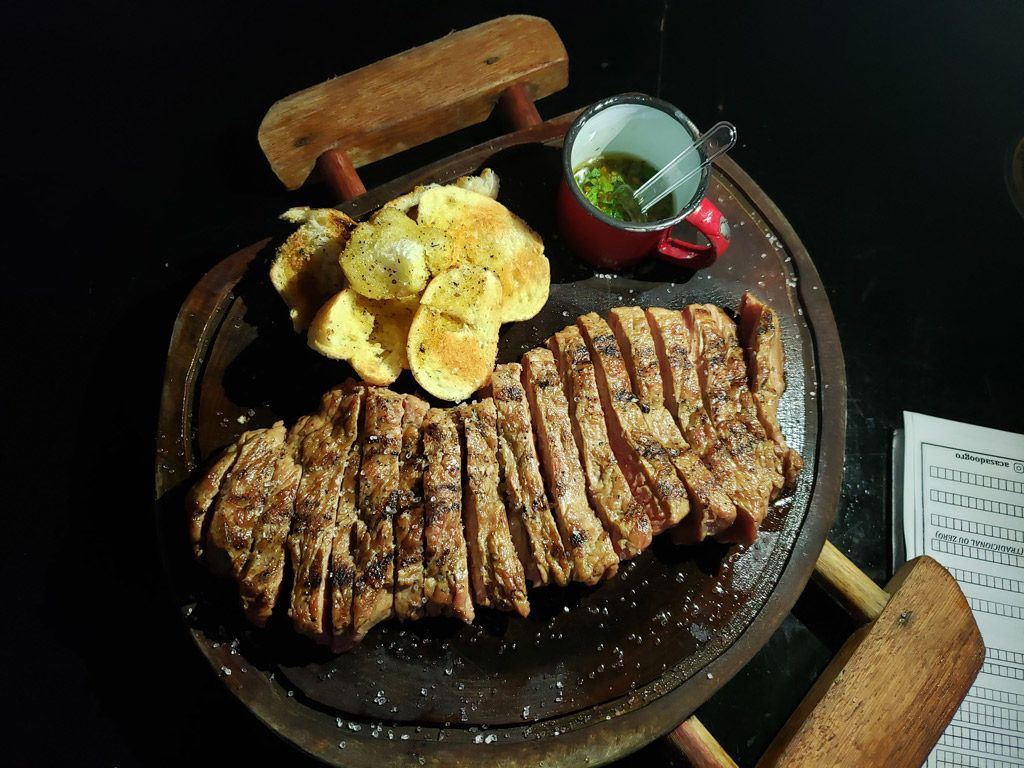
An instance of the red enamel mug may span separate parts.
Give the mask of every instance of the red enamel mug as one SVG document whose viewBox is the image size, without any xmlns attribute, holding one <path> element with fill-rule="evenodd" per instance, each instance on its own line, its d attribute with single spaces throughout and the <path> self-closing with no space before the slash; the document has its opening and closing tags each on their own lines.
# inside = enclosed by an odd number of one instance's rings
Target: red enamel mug
<svg viewBox="0 0 1024 768">
<path fill-rule="evenodd" d="M 696 141 L 700 134 L 693 122 L 670 103 L 642 94 L 622 94 L 594 103 L 577 117 L 566 134 L 563 153 L 563 173 L 558 196 L 558 215 L 561 231 L 572 249 L 585 261 L 597 268 L 619 270 L 633 266 L 652 253 L 687 268 L 698 269 L 712 264 L 729 247 L 730 229 L 728 221 L 706 195 L 710 178 L 710 165 L 671 193 L 672 208 L 679 212 L 668 219 L 642 223 L 621 221 L 602 212 L 587 200 L 576 183 L 574 173 L 585 163 L 607 153 L 621 153 L 638 157 L 658 170 Z M 673 227 L 684 221 L 690 223 L 707 239 L 707 245 L 686 242 L 672 237 Z M 703 162 L 705 154 L 699 148 L 689 156 L 694 167 Z"/>
</svg>

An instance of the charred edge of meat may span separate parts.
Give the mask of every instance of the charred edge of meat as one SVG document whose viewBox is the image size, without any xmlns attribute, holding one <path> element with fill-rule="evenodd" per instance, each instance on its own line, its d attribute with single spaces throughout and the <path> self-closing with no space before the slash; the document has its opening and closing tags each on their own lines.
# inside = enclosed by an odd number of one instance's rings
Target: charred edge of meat
<svg viewBox="0 0 1024 768">
<path fill-rule="evenodd" d="M 497 390 L 494 394 L 494 398 L 506 401 L 519 401 L 525 396 L 524 391 L 520 386 L 510 385 Z"/>
<path fill-rule="evenodd" d="M 340 589 L 353 586 L 355 582 L 356 569 L 350 565 L 335 569 L 331 569 L 329 576 L 329 582 L 332 587 Z"/>
<path fill-rule="evenodd" d="M 354 592 L 360 596 L 370 592 L 377 592 L 384 587 L 388 570 L 392 565 L 394 557 L 394 551 L 375 551 L 371 557 L 364 572 L 361 580 L 356 581 Z"/>
<path fill-rule="evenodd" d="M 588 537 L 586 532 L 575 527 L 570 531 L 569 543 L 572 548 L 579 548 L 586 544 Z"/>
<path fill-rule="evenodd" d="M 620 352 L 614 334 L 600 334 L 592 337 L 592 344 L 599 354 L 611 358 L 616 358 L 620 356 Z"/>
<path fill-rule="evenodd" d="M 572 346 L 571 354 L 568 361 L 573 368 L 586 364 L 592 363 L 591 357 L 588 349 L 585 344 L 578 344 Z"/>
</svg>

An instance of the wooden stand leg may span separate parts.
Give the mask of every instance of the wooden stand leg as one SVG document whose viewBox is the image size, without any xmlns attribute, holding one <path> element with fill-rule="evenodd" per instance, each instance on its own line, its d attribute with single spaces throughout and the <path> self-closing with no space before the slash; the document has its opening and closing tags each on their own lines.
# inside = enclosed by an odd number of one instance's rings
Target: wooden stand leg
<svg viewBox="0 0 1024 768">
<path fill-rule="evenodd" d="M 346 152 L 340 149 L 331 149 L 319 156 L 317 165 L 320 171 L 342 202 L 355 198 L 365 193 L 366 189 L 349 157 Z"/>
<path fill-rule="evenodd" d="M 724 749 L 696 717 L 692 716 L 687 720 L 675 728 L 667 737 L 670 742 L 685 755 L 692 768 L 738 768 L 736 764 Z"/>
<path fill-rule="evenodd" d="M 516 131 L 540 124 L 542 120 L 525 84 L 518 83 L 511 86 L 503 92 L 499 100 L 499 105 L 505 117 Z"/>
</svg>

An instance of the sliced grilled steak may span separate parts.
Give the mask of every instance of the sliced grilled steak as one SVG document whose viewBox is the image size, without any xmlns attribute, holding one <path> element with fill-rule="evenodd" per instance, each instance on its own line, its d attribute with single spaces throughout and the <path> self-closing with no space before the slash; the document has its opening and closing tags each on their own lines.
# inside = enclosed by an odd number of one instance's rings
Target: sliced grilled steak
<svg viewBox="0 0 1024 768">
<path fill-rule="evenodd" d="M 545 493 L 535 444 L 529 406 L 522 384 L 522 368 L 517 362 L 497 366 L 492 375 L 490 388 L 497 414 L 499 461 L 510 533 L 527 578 L 536 586 L 552 583 L 562 586 L 572 579 L 572 569 Z"/>
<path fill-rule="evenodd" d="M 361 525 L 357 527 L 356 554 L 356 574 L 353 603 L 353 637 L 358 643 L 372 626 L 391 616 L 393 612 L 394 556 L 393 520 L 399 504 L 399 478 L 404 397 L 381 387 L 368 387 L 366 398 L 366 415 L 359 484 L 359 514 Z"/>
<path fill-rule="evenodd" d="M 745 292 L 740 305 L 740 338 L 746 354 L 750 388 L 756 407 L 758 417 L 769 439 L 773 442 L 777 458 L 780 462 L 786 489 L 792 489 L 803 463 L 799 454 L 788 447 L 777 417 L 779 401 L 785 389 L 784 356 L 781 332 L 778 317 L 772 308 L 762 302 L 750 292 Z"/>
<path fill-rule="evenodd" d="M 302 472 L 299 455 L 303 439 L 310 433 L 323 426 L 326 417 L 319 413 L 300 418 L 288 433 L 283 450 L 276 462 L 271 482 L 271 488 L 259 523 L 255 530 L 252 548 L 240 578 L 240 596 L 243 609 L 249 619 L 259 626 L 263 626 L 271 615 L 280 593 L 284 575 L 285 545 L 291 526 Z"/>
<path fill-rule="evenodd" d="M 589 499 L 610 538 L 619 559 L 631 559 L 647 548 L 652 540 L 650 520 L 647 512 L 634 498 L 625 477 L 616 460 L 610 444 L 592 362 L 584 340 L 575 326 L 569 326 L 553 336 L 547 343 L 557 359 L 559 374 L 565 391 L 574 438 L 582 461 Z"/>
<path fill-rule="evenodd" d="M 321 428 L 313 430 L 303 438 L 298 455 L 302 470 L 288 545 L 293 578 L 289 614 L 296 631 L 320 642 L 328 642 L 330 633 L 328 614 L 328 575 L 336 528 L 336 520 L 344 471 L 351 447 L 357 436 L 363 397 L 362 386 L 331 389 L 322 399 L 320 410 L 326 420 Z"/>
<path fill-rule="evenodd" d="M 776 485 L 781 488 L 782 480 L 781 473 L 776 476 L 774 451 L 757 419 L 752 397 L 746 384 L 746 371 L 741 351 L 735 341 L 735 328 L 730 319 L 719 308 L 712 305 L 690 305 L 683 310 L 683 318 L 690 333 L 691 357 L 695 360 L 706 410 L 720 440 L 727 450 L 737 469 L 737 490 L 754 496 L 742 503 L 734 498 L 738 507 L 751 516 L 739 516 L 733 530 L 724 533 L 721 538 L 729 540 L 751 541 L 756 535 L 756 531 L 765 515 Z"/>
<path fill-rule="evenodd" d="M 635 393 L 647 424 L 652 434 L 665 448 L 688 492 L 692 510 L 683 523 L 672 529 L 672 539 L 678 543 L 692 543 L 723 531 L 732 525 L 736 516 L 735 506 L 717 484 L 708 468 L 690 447 L 669 411 L 665 408 L 664 389 L 656 346 L 644 310 L 638 307 L 624 307 L 611 310 L 608 320 L 617 340 Z"/>
<path fill-rule="evenodd" d="M 355 441 L 350 450 L 343 476 L 336 519 L 336 532 L 332 546 L 329 572 L 331 620 L 332 630 L 331 635 L 332 651 L 341 652 L 353 646 L 352 626 L 353 596 L 356 568 L 354 544 L 359 516 L 358 509 L 358 482 L 362 453 L 360 444 Z"/>
<path fill-rule="evenodd" d="M 677 475 L 665 446 L 650 432 L 636 394 L 632 391 L 624 361 L 610 327 L 599 315 L 591 313 L 577 319 L 578 325 L 588 347 L 594 366 L 612 449 L 634 495 L 651 515 L 652 533 L 656 535 L 680 522 L 689 512 L 688 493 Z"/>
<path fill-rule="evenodd" d="M 752 542 L 775 494 L 794 483 L 802 459 L 786 444 L 777 414 L 785 383 L 781 330 L 775 312 L 748 292 L 740 306 L 740 330 L 719 307 L 691 305 L 683 311 L 629 308 L 612 310 L 608 324 L 593 312 L 523 356 L 523 363 L 498 366 L 482 402 L 449 409 L 432 409 L 417 398 L 351 382 L 324 394 L 319 412 L 301 418 L 289 432 L 281 425 L 245 433 L 209 465 L 187 498 L 191 549 L 216 573 L 236 578 L 247 617 L 261 627 L 271 615 L 284 583 L 286 550 L 294 573 L 288 610 L 297 631 L 342 652 L 361 640 L 373 625 L 392 615 L 411 620 L 426 614 L 449 614 L 471 623 L 477 604 L 529 615 L 526 583 L 595 583 L 616 573 L 619 560 L 641 553 L 654 534 L 673 526 L 674 539 L 692 542 L 713 534 L 721 541 Z"/>
<path fill-rule="evenodd" d="M 458 408 L 464 443 L 466 486 L 464 496 L 463 518 L 469 556 L 469 566 L 474 600 L 477 605 L 504 610 L 515 610 L 524 617 L 529 614 L 524 572 L 512 542 L 504 506 L 499 491 L 498 445 L 495 408 L 492 399 L 488 398 L 480 402 Z"/>
<path fill-rule="evenodd" d="M 718 442 L 718 437 L 704 407 L 698 372 L 691 355 L 691 335 L 679 311 L 660 308 L 649 308 L 646 313 L 652 330 L 661 370 L 665 402 L 690 445 L 700 455 L 707 456 Z"/>
<path fill-rule="evenodd" d="M 699 355 L 695 337 L 686 325 L 680 312 L 652 307 L 648 314 L 661 364 L 667 403 L 689 443 L 709 467 L 715 479 L 737 508 L 737 518 L 733 526 L 717 537 L 749 543 L 756 537 L 755 519 L 759 519 L 763 502 L 757 476 L 742 470 L 718 436 L 704 406 L 698 371 L 694 361 Z"/>
<path fill-rule="evenodd" d="M 234 464 L 238 454 L 239 444 L 235 442 L 225 448 L 208 466 L 190 492 L 186 503 L 189 521 L 189 536 L 195 558 L 200 561 L 204 559 L 205 539 L 211 517 L 210 513 L 227 475 Z"/>
<path fill-rule="evenodd" d="M 217 496 L 206 537 L 205 558 L 210 569 L 217 575 L 229 575 L 237 579 L 243 569 L 251 548 L 254 529 L 261 518 L 268 494 L 276 461 L 282 450 L 287 432 L 282 423 L 278 422 L 268 429 L 260 429 L 244 433 L 238 440 L 238 455 L 233 466 L 222 481 L 222 490 Z"/>
<path fill-rule="evenodd" d="M 573 579 L 587 584 L 594 584 L 617 571 L 618 560 L 608 535 L 588 503 L 584 477 L 569 418 L 567 402 L 552 353 L 546 349 L 532 349 L 523 356 L 523 383 L 531 408 L 541 463 L 553 504 L 557 523 L 573 564 Z"/>
<path fill-rule="evenodd" d="M 422 489 L 423 459 L 421 425 L 429 405 L 420 399 L 408 394 L 405 399 L 403 419 L 402 446 L 399 475 L 399 501 L 398 512 L 394 520 L 394 528 L 396 560 L 394 605 L 396 617 L 405 620 L 418 619 L 423 614 L 423 504 Z"/>
<path fill-rule="evenodd" d="M 743 425 L 754 440 L 754 451 L 759 463 L 770 476 L 774 491 L 779 491 L 783 486 L 781 463 L 776 457 L 775 450 L 758 417 L 756 404 L 748 386 L 747 371 L 743 351 L 738 342 L 736 325 L 722 309 L 713 305 L 700 305 L 693 311 L 693 321 L 703 334 L 703 346 L 717 348 L 720 343 L 713 338 L 717 336 L 724 348 L 724 361 L 719 369 L 724 383 L 723 390 L 728 396 L 715 398 L 712 410 L 720 413 L 723 420 L 731 419 Z M 712 412 L 712 420 L 717 421 L 719 416 Z M 709 402 L 706 386 L 704 399 Z M 718 356 L 711 355 L 716 365 Z"/>
<path fill-rule="evenodd" d="M 462 523 L 462 456 L 458 432 L 451 410 L 431 408 L 425 415 L 422 426 L 425 463 L 423 481 L 424 505 L 424 594 L 427 614 L 452 614 L 468 623 L 473 621 L 475 613 L 471 598 L 466 545 Z"/>
</svg>

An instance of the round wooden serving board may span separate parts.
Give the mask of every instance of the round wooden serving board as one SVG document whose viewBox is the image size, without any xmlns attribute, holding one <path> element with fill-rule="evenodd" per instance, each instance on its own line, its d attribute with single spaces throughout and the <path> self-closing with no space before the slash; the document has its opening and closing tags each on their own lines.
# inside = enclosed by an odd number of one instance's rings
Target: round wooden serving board
<svg viewBox="0 0 1024 768">
<path fill-rule="evenodd" d="M 283 304 L 270 287 L 265 265 L 279 239 L 269 238 L 222 261 L 199 282 L 181 309 L 170 345 L 158 437 L 157 504 L 165 562 L 191 635 L 224 682 L 255 715 L 304 751 L 336 765 L 559 765 L 602 764 L 636 749 L 676 726 L 748 661 L 782 621 L 806 583 L 833 520 L 841 479 L 846 411 L 844 367 L 833 317 L 815 268 L 793 230 L 763 192 L 729 159 L 717 164 L 710 194 L 732 223 L 732 247 L 716 265 L 695 274 L 655 262 L 628 276 L 594 276 L 569 253 L 557 232 L 553 213 L 561 139 L 571 114 L 474 148 L 370 192 L 342 208 L 359 217 L 422 181 L 446 181 L 488 165 L 502 178 L 500 200 L 542 234 L 552 266 L 552 297 L 537 318 L 503 328 L 498 362 L 513 361 L 581 314 L 626 305 L 680 307 L 687 303 L 710 302 L 734 309 L 744 290 L 753 290 L 777 309 L 784 333 L 788 385 L 779 414 L 787 439 L 806 459 L 797 490 L 772 508 L 756 545 L 675 547 L 664 537 L 604 585 L 531 590 L 529 619 L 480 609 L 473 627 L 448 619 L 382 623 L 354 651 L 337 657 L 295 635 L 284 615 L 260 631 L 244 622 L 232 585 L 212 579 L 190 559 L 182 504 L 197 467 L 243 431 L 313 411 L 322 392 L 352 373 L 346 366 L 318 357 L 292 330 Z M 393 388 L 417 391 L 407 372 Z"/>
</svg>

